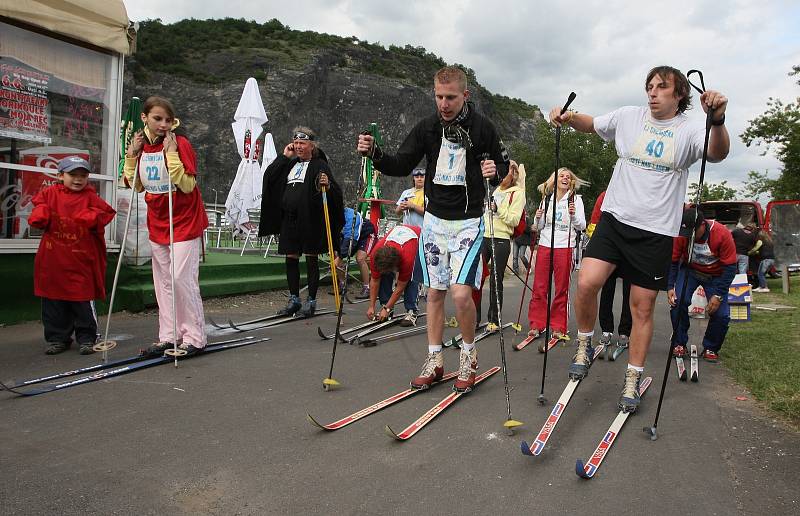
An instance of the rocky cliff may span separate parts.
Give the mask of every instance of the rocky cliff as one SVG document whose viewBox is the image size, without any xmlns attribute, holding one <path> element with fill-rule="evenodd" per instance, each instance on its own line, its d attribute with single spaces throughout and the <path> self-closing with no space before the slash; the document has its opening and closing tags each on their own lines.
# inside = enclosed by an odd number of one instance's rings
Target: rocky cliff
<svg viewBox="0 0 800 516">
<path fill-rule="evenodd" d="M 219 202 L 223 203 L 240 162 L 230 126 L 247 77 L 256 77 L 269 120 L 264 129 L 273 134 L 278 154 L 288 142 L 293 126 L 306 125 L 318 131 L 321 146 L 329 156 L 332 170 L 345 189 L 347 203 L 352 202 L 360 161 L 354 150 L 356 135 L 375 121 L 383 135 L 385 148 L 392 153 L 419 119 L 433 112 L 432 75 L 441 63 L 419 48 L 410 47 L 392 56 L 392 50 L 325 35 L 338 44 L 292 51 L 295 45 L 278 52 L 268 45 L 252 47 L 184 49 L 180 66 L 165 67 L 146 45 L 158 39 L 144 32 L 139 35 L 140 53 L 127 61 L 123 97 L 161 95 L 172 100 L 198 154 L 202 190 L 205 202 L 213 202 L 215 189 L 219 191 Z M 539 110 L 518 100 L 492 94 L 479 85 L 469 71 L 474 103 L 493 120 L 506 144 L 522 143 L 533 146 L 534 121 L 542 116 Z M 410 179 L 384 177 L 383 182 L 384 197 L 394 198 L 412 183 Z"/>
</svg>

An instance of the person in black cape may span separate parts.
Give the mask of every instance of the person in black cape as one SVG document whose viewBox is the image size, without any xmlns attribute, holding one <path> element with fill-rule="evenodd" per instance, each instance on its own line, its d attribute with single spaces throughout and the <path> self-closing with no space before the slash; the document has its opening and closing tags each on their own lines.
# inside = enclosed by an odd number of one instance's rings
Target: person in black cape
<svg viewBox="0 0 800 516">
<path fill-rule="evenodd" d="M 293 130 L 293 141 L 286 146 L 283 151 L 266 169 L 263 180 L 259 236 L 279 235 L 278 253 L 286 256 L 286 273 L 290 296 L 287 306 L 277 313 L 283 315 L 293 315 L 298 312 L 305 317 L 313 315 L 316 308 L 316 296 L 320 279 L 318 255 L 328 253 L 327 235 L 323 208 L 322 187 L 327 187 L 327 198 L 334 249 L 338 249 L 344 215 L 342 190 L 333 177 L 325 154 L 318 146 L 315 132 L 306 127 L 298 127 Z M 300 289 L 300 276 L 299 263 L 300 253 L 305 255 L 308 286 L 308 296 L 306 302 L 301 305 L 299 293 Z"/>
</svg>

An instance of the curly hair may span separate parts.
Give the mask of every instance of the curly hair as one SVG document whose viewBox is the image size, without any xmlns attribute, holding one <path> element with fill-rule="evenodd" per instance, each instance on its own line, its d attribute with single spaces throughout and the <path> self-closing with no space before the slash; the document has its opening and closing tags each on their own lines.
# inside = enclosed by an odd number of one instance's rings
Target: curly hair
<svg viewBox="0 0 800 516">
<path fill-rule="evenodd" d="M 383 274 L 396 271 L 400 263 L 401 257 L 399 250 L 394 247 L 384 245 L 384 246 L 377 250 L 374 257 L 375 262 L 375 266 L 379 273 Z"/>
</svg>

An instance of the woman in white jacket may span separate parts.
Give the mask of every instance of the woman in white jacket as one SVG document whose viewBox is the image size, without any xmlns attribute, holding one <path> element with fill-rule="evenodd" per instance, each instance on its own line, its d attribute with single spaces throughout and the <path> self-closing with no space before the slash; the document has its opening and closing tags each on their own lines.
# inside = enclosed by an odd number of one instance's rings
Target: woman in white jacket
<svg viewBox="0 0 800 516">
<path fill-rule="evenodd" d="M 568 295 L 573 262 L 572 255 L 577 239 L 577 233 L 587 228 L 582 198 L 574 193 L 582 186 L 588 183 L 578 178 L 570 169 L 562 167 L 538 188 L 544 198 L 536 212 L 535 223 L 539 233 L 532 298 L 529 305 L 528 317 L 530 325 L 529 336 L 537 337 L 544 332 L 546 324 L 547 293 L 549 274 L 550 254 L 553 253 L 553 276 L 554 286 L 551 310 L 551 322 L 552 336 L 558 338 L 567 338 L 568 308 Z M 555 217 L 553 216 L 552 197 L 555 182 L 556 201 Z M 551 234 L 555 218 L 555 237 L 551 243 Z"/>
</svg>

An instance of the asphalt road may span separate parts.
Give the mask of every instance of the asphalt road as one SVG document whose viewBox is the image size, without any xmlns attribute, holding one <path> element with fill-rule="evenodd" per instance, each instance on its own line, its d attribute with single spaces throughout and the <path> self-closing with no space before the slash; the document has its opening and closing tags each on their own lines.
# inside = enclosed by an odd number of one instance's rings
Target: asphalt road
<svg viewBox="0 0 800 516">
<path fill-rule="evenodd" d="M 700 384 L 678 382 L 673 368 L 659 427 L 660 438 L 652 443 L 642 430 L 654 417 L 669 334 L 666 306 L 659 306 L 654 342 L 645 372 L 655 379 L 638 414 L 630 418 L 595 478 L 588 481 L 574 475 L 575 459 L 589 457 L 615 415 L 628 354 L 613 362 L 598 361 L 577 391 L 543 454 L 535 459 L 521 455 L 518 444 L 535 436 L 564 386 L 572 348 L 558 346 L 548 355 L 547 406 L 537 404 L 543 358 L 533 346 L 512 353 L 513 331 L 506 332 L 513 415 L 526 424 L 510 437 L 501 426 L 506 417 L 502 373 L 492 377 L 406 442 L 398 443 L 383 434 L 384 424 L 401 430 L 450 391 L 442 385 L 333 433 L 321 432 L 306 421 L 307 411 L 323 422 L 334 421 L 403 389 L 418 372 L 427 349 L 424 334 L 370 348 L 339 346 L 334 376 L 343 384 L 336 392 L 323 392 L 320 381 L 327 375 L 332 342 L 318 339 L 316 325 L 331 332 L 336 320 L 331 315 L 250 333 L 272 341 L 187 360 L 177 368 L 167 365 L 27 399 L 0 392 L 0 505 L 2 514 L 435 514 L 440 513 L 577 514 L 799 514 L 800 496 L 794 471 L 800 452 L 800 436 L 764 414 L 752 401 L 736 401 L 736 397 L 750 395 L 730 381 L 722 366 L 700 362 Z M 75 349 L 55 357 L 44 356 L 39 323 L 0 328 L 0 377 L 22 379 L 97 363 L 99 355 L 81 357 Z M 156 314 L 115 314 L 111 334 L 129 334 L 111 354 L 112 360 L 130 355 L 156 338 Z M 242 320 L 274 311 L 281 298 L 274 294 L 210 301 L 206 312 L 217 320 Z M 481 371 L 500 363 L 497 335 L 478 344 Z M 505 320 L 514 320 L 521 290 L 518 280 L 507 277 Z M 364 304 L 348 307 L 345 327 L 361 322 Z M 447 370 L 457 367 L 457 351 L 445 350 Z M 333 304 L 323 292 L 321 302 Z"/>
</svg>

